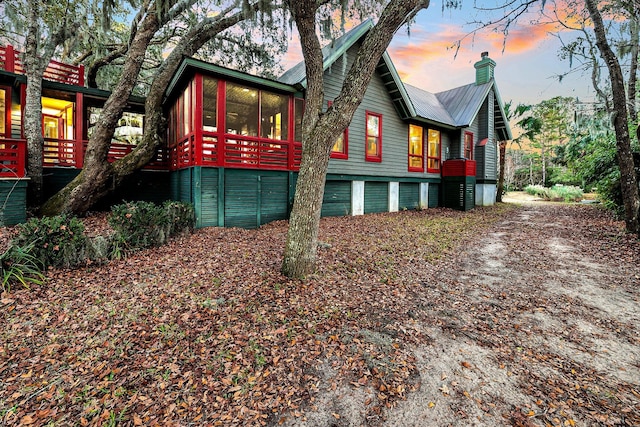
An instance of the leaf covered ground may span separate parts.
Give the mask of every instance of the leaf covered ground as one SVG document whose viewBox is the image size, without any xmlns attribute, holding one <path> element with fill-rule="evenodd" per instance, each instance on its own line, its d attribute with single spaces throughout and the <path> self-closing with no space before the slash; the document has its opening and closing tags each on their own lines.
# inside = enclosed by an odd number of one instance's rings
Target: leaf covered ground
<svg viewBox="0 0 640 427">
<path fill-rule="evenodd" d="M 441 209 L 322 219 L 318 273 L 302 281 L 287 280 L 279 271 L 287 224 L 279 221 L 255 230 L 208 228 L 124 260 L 73 271 L 49 270 L 47 285 L 3 294 L 0 303 L 0 424 L 11 425 L 416 425 L 619 425 L 640 425 L 640 345 L 639 334 L 640 244 L 604 211 L 591 206 L 503 205 L 463 212 Z"/>
</svg>

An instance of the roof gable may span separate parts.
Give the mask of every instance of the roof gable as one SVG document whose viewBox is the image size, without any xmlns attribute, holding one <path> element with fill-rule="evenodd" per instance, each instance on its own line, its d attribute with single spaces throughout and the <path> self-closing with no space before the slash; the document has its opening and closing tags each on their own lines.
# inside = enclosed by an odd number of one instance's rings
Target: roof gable
<svg viewBox="0 0 640 427">
<path fill-rule="evenodd" d="M 395 108 L 401 118 L 406 119 L 415 116 L 415 110 L 409 99 L 407 92 L 388 53 L 384 52 L 375 70 L 380 76 L 391 98 Z M 323 59 L 323 70 L 327 70 L 353 46 L 362 40 L 374 25 L 371 19 L 368 19 L 345 34 L 331 42 L 322 49 Z M 293 67 L 280 76 L 279 81 L 286 84 L 295 85 L 300 85 L 306 88 L 307 84 L 305 62 L 301 61 Z"/>
<path fill-rule="evenodd" d="M 323 62 L 323 69 L 325 71 L 351 47 L 367 34 L 369 30 L 373 27 L 373 23 L 369 18 L 340 37 L 332 41 L 322 48 Z M 303 60 L 282 74 L 278 80 L 287 84 L 299 84 L 306 88 L 307 82 L 305 64 Z"/>
<path fill-rule="evenodd" d="M 387 52 L 384 52 L 377 66 L 376 71 L 380 76 L 400 117 L 405 120 L 410 119 L 435 123 L 445 127 L 456 128 L 469 127 L 478 114 L 491 89 L 495 92 L 494 110 L 494 125 L 500 140 L 512 139 L 511 133 L 498 90 L 494 79 L 484 84 L 478 85 L 473 83 L 446 91 L 434 94 L 402 82 Z M 369 19 L 327 45 L 322 49 L 323 59 L 323 67 L 325 71 L 347 52 L 350 48 L 361 40 L 373 26 L 373 22 Z M 279 81 L 286 84 L 307 87 L 305 63 L 301 61 L 293 67 L 280 76 Z"/>
</svg>

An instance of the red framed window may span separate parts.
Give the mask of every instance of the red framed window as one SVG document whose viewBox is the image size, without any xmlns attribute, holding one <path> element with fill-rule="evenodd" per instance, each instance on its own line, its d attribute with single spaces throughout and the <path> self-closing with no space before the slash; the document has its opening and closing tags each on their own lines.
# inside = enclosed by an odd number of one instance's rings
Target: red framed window
<svg viewBox="0 0 640 427">
<path fill-rule="evenodd" d="M 346 128 L 340 136 L 336 140 L 331 150 L 330 157 L 337 159 L 348 159 L 348 128 Z M 327 104 L 328 108 L 332 105 L 332 101 L 328 101 Z"/>
<path fill-rule="evenodd" d="M 408 170 L 414 172 L 424 172 L 424 140 L 423 127 L 411 124 L 409 125 L 408 156 Z"/>
<path fill-rule="evenodd" d="M 10 88 L 0 86 L 0 137 L 11 137 L 11 95 Z"/>
<path fill-rule="evenodd" d="M 295 98 L 294 101 L 293 125 L 294 129 L 294 133 L 293 140 L 299 142 L 302 140 L 302 124 L 304 111 L 305 107 L 305 103 L 304 99 L 300 98 Z"/>
<path fill-rule="evenodd" d="M 440 131 L 429 129 L 428 132 L 428 139 L 427 162 L 427 172 L 440 172 L 441 166 L 441 135 Z"/>
<path fill-rule="evenodd" d="M 366 139 L 365 160 L 372 162 L 381 162 L 382 158 L 382 115 L 377 113 L 366 111 Z"/>
<path fill-rule="evenodd" d="M 469 132 L 465 132 L 464 135 L 464 158 L 471 160 L 473 159 L 473 133 Z"/>
</svg>

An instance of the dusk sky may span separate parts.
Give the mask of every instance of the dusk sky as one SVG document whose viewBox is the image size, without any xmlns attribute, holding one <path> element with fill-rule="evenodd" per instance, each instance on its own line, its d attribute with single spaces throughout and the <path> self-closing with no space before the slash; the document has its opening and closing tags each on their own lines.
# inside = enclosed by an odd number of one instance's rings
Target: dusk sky
<svg viewBox="0 0 640 427">
<path fill-rule="evenodd" d="M 515 104 L 521 103 L 534 104 L 557 95 L 579 97 L 581 101 L 592 101 L 594 97 L 589 74 L 573 73 L 559 82 L 556 76 L 569 71 L 569 63 L 558 58 L 559 40 L 549 33 L 552 27 L 526 25 L 526 19 L 517 27 L 511 29 L 503 52 L 503 34 L 485 31 L 463 41 L 457 56 L 451 46 L 475 27 L 466 23 L 474 19 L 479 19 L 484 16 L 473 9 L 473 1 L 467 0 L 462 10 L 442 11 L 442 0 L 432 1 L 429 8 L 420 12 L 408 35 L 405 27 L 400 29 L 388 50 L 403 81 L 431 92 L 438 92 L 471 83 L 475 78 L 474 63 L 480 59 L 481 52 L 488 51 L 491 58 L 497 63 L 495 75 L 503 101 L 513 100 Z M 285 69 L 302 60 L 298 42 L 295 35 L 290 41 L 291 47 L 283 65 Z M 562 36 L 566 41 L 572 36 L 565 32 Z M 547 7 L 553 4 L 548 2 Z"/>
</svg>

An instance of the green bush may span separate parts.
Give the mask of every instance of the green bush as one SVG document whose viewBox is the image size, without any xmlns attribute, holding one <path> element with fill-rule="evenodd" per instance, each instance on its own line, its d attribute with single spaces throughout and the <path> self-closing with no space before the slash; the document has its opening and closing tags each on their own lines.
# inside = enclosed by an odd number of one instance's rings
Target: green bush
<svg viewBox="0 0 640 427">
<path fill-rule="evenodd" d="M 104 236 L 86 237 L 84 233 L 84 224 L 77 218 L 64 215 L 31 219 L 26 223 L 18 226 L 18 234 L 12 241 L 9 249 L 0 255 L 0 277 L 3 290 L 8 291 L 14 283 L 28 288 L 30 284 L 41 284 L 44 279 L 43 271 L 50 266 L 69 268 L 92 262 L 102 263 L 110 259 L 125 257 L 130 252 L 166 243 L 170 236 L 192 230 L 195 224 L 194 210 L 191 205 L 179 202 L 167 202 L 161 206 L 146 202 L 134 202 L 113 206 L 108 221 L 116 233 Z"/>
<path fill-rule="evenodd" d="M 150 202 L 130 202 L 111 207 L 111 214 L 107 220 L 116 233 L 116 243 L 124 245 L 125 252 L 130 252 L 163 244 L 166 240 L 168 230 L 170 222 L 169 217 L 165 209 Z"/>
<path fill-rule="evenodd" d="M 184 232 L 190 232 L 193 230 L 195 223 L 195 211 L 192 205 L 187 203 L 172 201 L 166 201 L 163 206 L 168 215 L 170 228 L 168 234 L 170 237 Z"/>
<path fill-rule="evenodd" d="M 527 185 L 524 190 L 527 194 L 545 199 L 550 199 L 549 189 L 544 187 L 540 185 Z"/>
<path fill-rule="evenodd" d="M 581 200 L 583 197 L 583 192 L 580 187 L 570 186 L 556 185 L 550 188 L 547 188 L 540 185 L 530 185 L 525 188 L 525 192 L 530 195 L 542 198 L 546 200 L 562 200 L 566 202 L 573 202 Z"/>
<path fill-rule="evenodd" d="M 116 258 L 124 257 L 127 253 L 150 247 L 162 245 L 172 236 L 185 231 L 191 231 L 195 223 L 195 214 L 192 206 L 181 202 L 167 201 L 161 207 L 149 202 L 133 202 L 112 206 L 112 212 L 108 219 L 115 232 L 111 257 Z"/>
<path fill-rule="evenodd" d="M 85 246 L 86 238 L 84 234 L 84 224 L 77 218 L 64 215 L 31 219 L 26 223 L 18 226 L 19 231 L 12 243 L 16 247 L 30 248 L 29 253 L 39 261 L 45 269 L 50 266 L 67 268 L 77 266 L 85 262 Z"/>
<path fill-rule="evenodd" d="M 30 288 L 30 284 L 42 284 L 44 280 L 44 276 L 42 272 L 42 265 L 38 259 L 30 253 L 33 248 L 33 243 L 23 247 L 11 245 L 4 253 L 0 254 L 0 269 L 1 287 L 3 291 L 10 292 L 12 284 L 20 284 L 26 288 Z"/>
<path fill-rule="evenodd" d="M 575 202 L 579 201 L 583 198 L 584 194 L 580 187 L 565 185 L 556 185 L 550 189 L 550 192 L 552 199 L 560 199 L 566 202 Z"/>
</svg>

